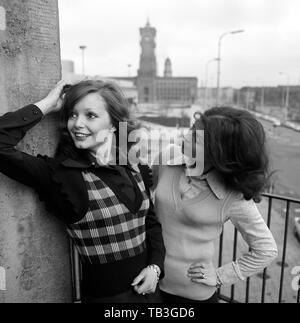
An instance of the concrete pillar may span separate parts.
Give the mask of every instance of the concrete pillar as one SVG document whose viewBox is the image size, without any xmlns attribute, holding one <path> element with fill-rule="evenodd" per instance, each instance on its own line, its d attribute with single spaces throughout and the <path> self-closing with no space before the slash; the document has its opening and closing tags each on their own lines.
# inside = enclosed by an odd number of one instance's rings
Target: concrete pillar
<svg viewBox="0 0 300 323">
<path fill-rule="evenodd" d="M 47 213 L 43 205 L 32 190 L 0 174 L 0 303 L 17 302 L 27 303 L 38 302 L 71 302 L 71 279 L 68 241 L 64 226 L 55 219 L 53 215 Z M 27 104 L 36 102 L 47 94 L 49 90 L 60 78 L 61 72 L 59 34 L 58 11 L 57 0 L 0 0 L 0 114 L 17 109 Z M 53 155 L 58 136 L 57 131 L 57 114 L 46 118 L 32 130 L 28 134 L 19 147 L 23 151 L 36 155 L 37 153 Z"/>
</svg>

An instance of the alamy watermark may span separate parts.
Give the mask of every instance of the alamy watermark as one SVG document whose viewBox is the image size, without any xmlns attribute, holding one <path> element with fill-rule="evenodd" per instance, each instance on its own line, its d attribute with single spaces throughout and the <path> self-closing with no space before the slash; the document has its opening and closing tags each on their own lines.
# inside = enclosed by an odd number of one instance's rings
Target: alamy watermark
<svg viewBox="0 0 300 323">
<path fill-rule="evenodd" d="M 147 164 L 152 165 L 176 165 L 182 163 L 194 170 L 194 176 L 202 174 L 204 161 L 204 130 L 191 130 L 166 132 L 166 131 L 142 128 L 128 132 L 126 122 L 120 122 L 118 132 L 118 138 L 116 138 L 116 132 L 110 132 L 106 130 L 99 131 L 97 138 L 97 143 L 102 143 L 97 150 L 96 158 L 100 164 L 131 165 L 137 165 L 142 161 Z M 116 158 L 117 154 L 118 149 L 118 158 Z M 115 143 L 118 142 L 118 147 Z"/>
</svg>

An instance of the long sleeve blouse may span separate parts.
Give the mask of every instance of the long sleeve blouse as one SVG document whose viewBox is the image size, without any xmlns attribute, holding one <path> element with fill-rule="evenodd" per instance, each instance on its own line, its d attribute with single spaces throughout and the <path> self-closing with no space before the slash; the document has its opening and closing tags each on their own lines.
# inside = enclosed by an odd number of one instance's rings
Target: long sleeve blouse
<svg viewBox="0 0 300 323">
<path fill-rule="evenodd" d="M 7 113 L 0 117 L 0 172 L 9 177 L 21 183 L 31 187 L 37 192 L 41 200 L 45 201 L 47 210 L 64 222 L 68 227 L 82 220 L 86 215 L 90 207 L 90 201 L 83 175 L 84 170 L 92 173 L 103 180 L 119 199 L 120 203 L 124 202 L 129 211 L 137 209 L 135 203 L 142 200 L 140 191 L 132 177 L 129 169 L 108 168 L 98 167 L 91 160 L 84 158 L 79 158 L 75 160 L 71 158 L 62 159 L 39 155 L 35 156 L 20 151 L 16 147 L 30 129 L 40 122 L 44 116 L 40 109 L 34 105 L 30 105 L 16 111 Z M 85 264 L 84 272 L 86 281 L 95 296 L 110 293 L 117 293 L 130 288 L 132 281 L 146 265 L 155 264 L 161 268 L 163 274 L 165 249 L 161 233 L 161 226 L 155 215 L 152 202 L 150 201 L 149 208 L 145 218 L 146 251 L 139 255 L 109 264 L 100 265 L 95 263 L 90 265 Z M 147 173 L 146 166 L 140 165 L 140 169 Z M 103 278 L 96 281 L 90 276 Z M 123 268 L 121 276 L 119 268 Z M 130 189 L 126 193 L 126 187 Z"/>
<path fill-rule="evenodd" d="M 185 176 L 185 168 L 181 165 L 170 165 L 154 167 L 154 175 L 156 179 L 155 206 L 157 215 L 162 223 L 163 233 L 166 248 L 165 277 L 161 284 L 161 289 L 166 292 L 191 299 L 204 300 L 209 298 L 215 293 L 215 288 L 202 284 L 193 283 L 187 276 L 187 272 L 192 263 L 199 262 L 216 265 L 215 250 L 216 244 L 223 229 L 225 222 L 230 221 L 239 231 L 251 250 L 246 252 L 235 261 L 226 264 L 216 269 L 218 276 L 223 284 L 233 284 L 260 271 L 271 263 L 277 255 L 277 247 L 274 239 L 256 205 L 253 200 L 246 201 L 241 194 L 230 190 L 225 186 L 217 172 L 212 171 L 193 182 L 188 183 L 182 180 Z"/>
</svg>

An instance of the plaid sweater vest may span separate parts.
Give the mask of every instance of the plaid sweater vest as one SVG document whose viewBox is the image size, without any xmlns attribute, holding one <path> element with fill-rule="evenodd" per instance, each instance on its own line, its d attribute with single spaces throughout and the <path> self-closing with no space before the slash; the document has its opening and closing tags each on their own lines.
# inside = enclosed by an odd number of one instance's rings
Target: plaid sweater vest
<svg viewBox="0 0 300 323">
<path fill-rule="evenodd" d="M 125 205 L 119 200 L 111 189 L 98 177 L 92 173 L 84 170 L 82 173 L 87 187 L 90 203 L 89 209 L 87 213 L 79 222 L 69 225 L 67 230 L 77 249 L 83 262 L 93 264 L 104 264 L 113 262 L 136 256 L 145 251 L 146 247 L 146 242 L 145 219 L 150 206 L 150 202 L 146 192 L 145 186 L 140 173 L 132 173 L 143 196 L 143 201 L 139 210 L 136 214 L 131 213 Z"/>
</svg>

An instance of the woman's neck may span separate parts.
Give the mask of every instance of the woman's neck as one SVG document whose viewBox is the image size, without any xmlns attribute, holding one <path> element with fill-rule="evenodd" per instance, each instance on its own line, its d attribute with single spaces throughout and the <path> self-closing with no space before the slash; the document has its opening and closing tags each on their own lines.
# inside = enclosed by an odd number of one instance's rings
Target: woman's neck
<svg viewBox="0 0 300 323">
<path fill-rule="evenodd" d="M 210 165 L 207 167 L 205 167 L 203 174 L 204 175 L 205 175 L 211 171 L 214 167 Z"/>
</svg>

